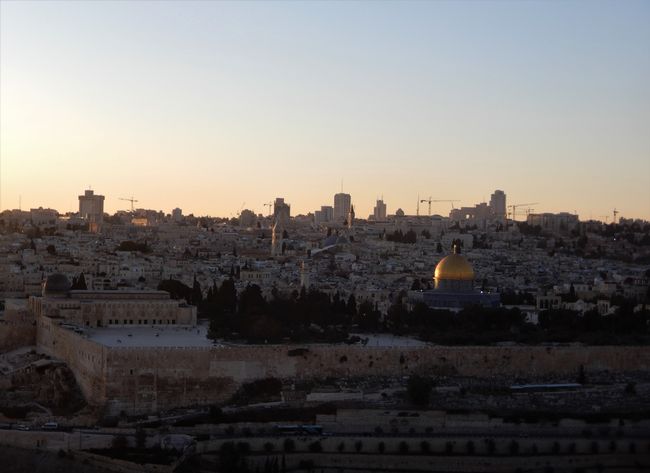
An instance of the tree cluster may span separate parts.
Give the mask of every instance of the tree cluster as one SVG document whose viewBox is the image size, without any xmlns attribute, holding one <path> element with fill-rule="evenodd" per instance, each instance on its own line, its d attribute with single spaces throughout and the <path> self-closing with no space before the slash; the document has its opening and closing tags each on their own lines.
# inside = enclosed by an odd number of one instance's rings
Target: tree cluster
<svg viewBox="0 0 650 473">
<path fill-rule="evenodd" d="M 629 344 L 648 343 L 650 339 L 650 310 L 645 310 L 634 313 L 632 302 L 623 303 L 614 314 L 602 316 L 595 310 L 581 314 L 575 311 L 565 310 L 549 310 L 540 312 L 538 325 L 527 322 L 525 315 L 518 308 L 487 308 L 476 306 L 466 308 L 457 313 L 446 310 L 432 309 L 421 303 L 417 304 L 410 311 L 399 300 L 389 308 L 384 327 L 392 333 L 414 335 L 424 340 L 451 345 L 484 345 L 507 341 L 529 344 L 554 342 L 561 343 L 582 342 L 588 344 Z"/>
<path fill-rule="evenodd" d="M 209 337 L 213 339 L 236 339 L 253 343 L 298 342 L 340 342 L 348 340 L 350 332 L 386 332 L 417 337 L 423 340 L 450 345 L 485 345 L 507 341 L 529 344 L 582 342 L 589 344 L 627 344 L 648 343 L 650 339 L 650 309 L 634 312 L 634 302 L 621 298 L 611 301 L 619 307 L 614 314 L 602 316 L 595 310 L 583 314 L 568 310 L 549 310 L 540 312 L 538 325 L 527 322 L 525 314 L 517 308 L 488 308 L 477 306 L 468 307 L 456 313 L 448 310 L 433 309 L 420 302 L 409 308 L 404 302 L 405 292 L 399 293 L 384 318 L 372 303 L 365 301 L 358 304 L 353 294 L 346 299 L 337 294 L 333 296 L 315 289 L 296 291 L 287 296 L 274 290 L 269 298 L 265 298 L 259 286 L 251 283 L 238 293 L 232 278 L 223 281 L 222 285 L 212 284 L 204 297 L 197 279 L 191 287 L 173 279 L 162 281 L 158 288 L 169 292 L 172 298 L 184 300 L 198 307 L 199 316 L 209 319 Z M 511 303 L 532 302 L 529 294 L 509 293 L 503 296 Z"/>
<path fill-rule="evenodd" d="M 134 252 L 136 251 L 144 253 L 150 253 L 151 249 L 146 241 L 142 242 L 138 242 L 127 240 L 121 242 L 116 249 L 116 251 L 129 251 Z"/>
<path fill-rule="evenodd" d="M 408 230 L 405 234 L 400 230 L 396 230 L 392 233 L 387 233 L 384 238 L 389 241 L 401 243 L 414 244 L 417 242 L 417 234 L 412 230 Z"/>
</svg>

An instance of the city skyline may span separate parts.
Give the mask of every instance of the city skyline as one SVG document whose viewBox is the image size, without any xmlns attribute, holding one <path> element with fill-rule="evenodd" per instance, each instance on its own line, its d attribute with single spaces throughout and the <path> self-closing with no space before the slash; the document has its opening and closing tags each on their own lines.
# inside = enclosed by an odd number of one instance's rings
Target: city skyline
<svg viewBox="0 0 650 473">
<path fill-rule="evenodd" d="M 390 215 L 399 208 L 414 215 L 417 198 L 458 199 L 457 207 L 488 201 L 494 189 L 504 189 L 511 203 L 536 202 L 535 212 L 577 212 L 581 219 L 605 219 L 615 207 L 623 217 L 650 219 L 650 96 L 650 58 L 647 54 L 649 5 L 643 2 L 578 4 L 443 3 L 332 4 L 328 3 L 154 3 L 0 2 L 0 210 L 44 206 L 64 212 L 77 210 L 77 195 L 90 186 L 106 197 L 105 210 L 110 213 L 131 208 L 118 198 L 138 198 L 140 207 L 170 212 L 175 206 L 195 215 L 232 216 L 244 207 L 266 215 L 265 204 L 280 196 L 292 205 L 292 214 L 307 214 L 332 203 L 335 192 L 349 193 L 359 218 L 371 214 L 377 197 L 383 195 Z M 449 204 L 432 205 L 432 213 L 447 215 Z"/>
</svg>

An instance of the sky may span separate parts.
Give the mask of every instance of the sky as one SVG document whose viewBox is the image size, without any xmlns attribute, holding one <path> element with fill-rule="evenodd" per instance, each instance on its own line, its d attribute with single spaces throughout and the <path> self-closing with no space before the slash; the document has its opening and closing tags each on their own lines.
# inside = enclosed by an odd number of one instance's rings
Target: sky
<svg viewBox="0 0 650 473">
<path fill-rule="evenodd" d="M 358 216 L 365 218 L 382 195 L 391 214 L 399 208 L 414 215 L 418 198 L 457 199 L 456 206 L 488 201 L 494 189 L 504 189 L 509 204 L 531 203 L 535 212 L 577 212 L 582 219 L 610 217 L 615 207 L 621 216 L 650 219 L 650 1 L 531 1 L 331 2 L 21 1 L 0 1 L 0 208 L 52 207 L 62 212 L 79 210 L 77 196 L 89 187 L 106 196 L 105 211 L 131 208 L 122 198 L 135 197 L 138 207 L 169 211 L 177 206 L 194 215 L 235 216 L 243 207 L 266 214 L 264 204 L 283 196 L 295 215 L 333 204 L 333 195 L 342 189 L 351 195 Z M 448 214 L 450 203 L 433 203 L 431 213 Z"/>
</svg>

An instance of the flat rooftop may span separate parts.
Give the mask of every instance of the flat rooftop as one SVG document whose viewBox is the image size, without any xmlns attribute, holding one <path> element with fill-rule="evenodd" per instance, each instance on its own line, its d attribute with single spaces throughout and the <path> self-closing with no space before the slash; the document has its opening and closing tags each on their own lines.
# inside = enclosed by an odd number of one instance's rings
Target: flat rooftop
<svg viewBox="0 0 650 473">
<path fill-rule="evenodd" d="M 192 327 L 178 326 L 141 326 L 93 328 L 68 326 L 68 330 L 74 330 L 82 336 L 97 343 L 109 347 L 183 347 L 194 348 L 199 347 L 251 346 L 241 343 L 220 341 L 214 342 L 207 338 L 208 324 L 203 324 Z M 422 341 L 407 337 L 384 334 L 354 334 L 361 338 L 363 342 L 355 344 L 355 346 L 378 347 L 423 347 L 431 344 Z M 324 345 L 321 343 L 288 344 L 290 346 Z"/>
<path fill-rule="evenodd" d="M 81 335 L 91 340 L 108 347 L 203 347 L 224 346 L 207 338 L 207 326 L 198 325 L 194 327 L 172 326 L 119 327 L 112 328 L 82 328 Z"/>
</svg>

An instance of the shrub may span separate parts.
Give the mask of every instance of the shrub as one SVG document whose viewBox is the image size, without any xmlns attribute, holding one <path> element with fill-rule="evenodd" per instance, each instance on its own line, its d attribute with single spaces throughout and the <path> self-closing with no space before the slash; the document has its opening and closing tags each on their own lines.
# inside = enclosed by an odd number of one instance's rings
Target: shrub
<svg viewBox="0 0 650 473">
<path fill-rule="evenodd" d="M 380 454 L 383 454 L 385 451 L 385 444 L 382 440 L 378 445 L 378 450 Z"/>
<path fill-rule="evenodd" d="M 470 440 L 470 441 L 467 442 L 466 447 L 467 453 L 471 455 L 472 454 L 474 454 L 475 450 L 475 446 L 474 442 Z"/>
<path fill-rule="evenodd" d="M 337 448 L 338 452 L 343 452 L 345 449 L 345 444 L 344 442 L 340 442 Z"/>
<path fill-rule="evenodd" d="M 146 432 L 142 429 L 137 429 L 135 435 L 136 447 L 140 449 L 144 449 L 146 446 L 146 440 L 147 436 Z"/>
<path fill-rule="evenodd" d="M 445 452 L 446 454 L 450 454 L 453 453 L 454 447 L 453 443 L 451 441 L 447 441 L 445 445 Z"/>
<path fill-rule="evenodd" d="M 357 441 L 356 443 L 355 441 L 355 448 L 356 452 L 360 452 L 362 450 L 363 444 L 361 441 Z"/>
<path fill-rule="evenodd" d="M 310 452 L 314 453 L 318 453 L 322 452 L 322 445 L 320 441 L 316 441 L 311 443 L 310 443 L 308 447 Z"/>
<path fill-rule="evenodd" d="M 290 453 L 294 451 L 295 451 L 295 443 L 293 439 L 287 438 L 286 440 L 285 438 L 283 445 L 284 451 Z"/>
<path fill-rule="evenodd" d="M 516 441 L 514 440 L 510 442 L 509 446 L 509 450 L 511 455 L 517 455 L 519 451 L 519 443 Z"/>
<path fill-rule="evenodd" d="M 423 454 L 429 454 L 431 450 L 430 445 L 431 444 L 427 441 L 422 441 L 420 444 L 420 448 Z"/>
<path fill-rule="evenodd" d="M 409 377 L 407 384 L 407 392 L 409 400 L 414 404 L 420 406 L 424 406 L 428 405 L 432 388 L 432 384 L 429 379 L 415 375 Z"/>
<path fill-rule="evenodd" d="M 596 454 L 599 452 L 599 446 L 598 442 L 594 441 L 593 440 L 590 447 L 591 453 Z"/>
<path fill-rule="evenodd" d="M 264 444 L 264 448 L 265 452 L 269 453 L 273 451 L 274 449 L 274 444 L 271 442 L 267 442 Z"/>
<path fill-rule="evenodd" d="M 407 442 L 403 441 L 401 442 L 400 443 L 398 449 L 400 454 L 407 454 L 409 451 L 409 446 Z"/>
<path fill-rule="evenodd" d="M 493 455 L 495 452 L 496 454 L 496 445 L 493 439 L 486 439 L 486 447 L 488 454 Z"/>
<path fill-rule="evenodd" d="M 111 447 L 116 450 L 120 450 L 125 449 L 128 447 L 128 441 L 126 437 L 124 435 L 120 434 L 121 435 L 114 436 L 111 443 Z"/>
</svg>

